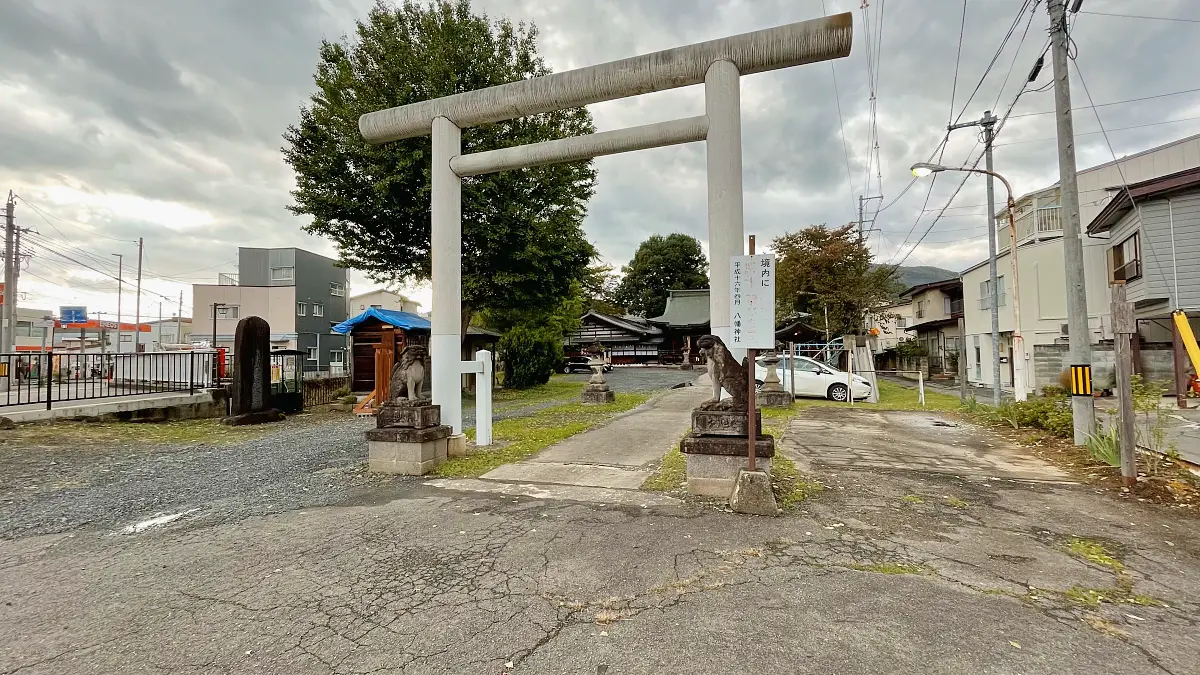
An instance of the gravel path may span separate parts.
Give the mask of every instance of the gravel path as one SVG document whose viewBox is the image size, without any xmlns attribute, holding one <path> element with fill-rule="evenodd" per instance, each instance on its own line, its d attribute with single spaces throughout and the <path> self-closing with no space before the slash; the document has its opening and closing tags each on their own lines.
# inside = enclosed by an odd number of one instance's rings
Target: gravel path
<svg viewBox="0 0 1200 675">
<path fill-rule="evenodd" d="M 115 443 L 88 447 L 23 445 L 13 442 L 0 445 L 0 540 L 75 530 L 81 528 L 117 531 L 152 518 L 187 512 L 186 519 L 210 524 L 240 521 L 248 516 L 289 511 L 343 501 L 357 488 L 410 479 L 369 475 L 365 471 L 366 447 L 361 435 L 374 421 L 339 415 L 298 415 L 254 438 L 225 444 L 194 443 L 178 444 Z M 695 378 L 676 369 L 620 369 L 608 375 L 615 391 L 657 391 Z M 529 415 L 538 410 L 578 399 L 571 397 L 497 411 L 497 419 Z M 474 425 L 474 406 L 464 408 L 465 425 Z M 584 384 L 587 374 L 567 376 Z"/>
</svg>

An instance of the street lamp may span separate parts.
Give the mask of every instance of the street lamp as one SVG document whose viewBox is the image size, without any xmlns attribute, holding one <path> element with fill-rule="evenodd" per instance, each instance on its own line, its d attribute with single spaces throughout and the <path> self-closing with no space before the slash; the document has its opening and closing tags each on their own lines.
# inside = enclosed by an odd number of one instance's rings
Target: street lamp
<svg viewBox="0 0 1200 675">
<path fill-rule="evenodd" d="M 955 171 L 988 175 L 998 179 L 1004 184 L 1007 192 L 1007 211 L 1010 223 L 1010 260 L 1012 276 L 1013 311 L 1014 319 L 1012 358 L 1016 359 L 1019 353 L 1021 359 L 1021 363 L 1014 362 L 1013 379 L 1014 396 L 1019 402 L 1027 399 L 1024 384 L 1024 352 L 1019 309 L 1019 286 L 1017 248 L 1015 232 L 1015 202 L 1011 185 L 1005 177 L 993 171 L 970 167 L 947 167 L 943 165 L 924 162 L 912 164 L 911 171 L 918 178 L 945 171 Z M 999 295 L 998 283 L 992 279 L 992 311 L 996 312 Z M 999 364 L 994 362 L 993 367 L 998 370 Z M 996 392 L 997 401 L 1000 393 Z M 963 347 L 965 351 L 965 335 Z"/>
</svg>

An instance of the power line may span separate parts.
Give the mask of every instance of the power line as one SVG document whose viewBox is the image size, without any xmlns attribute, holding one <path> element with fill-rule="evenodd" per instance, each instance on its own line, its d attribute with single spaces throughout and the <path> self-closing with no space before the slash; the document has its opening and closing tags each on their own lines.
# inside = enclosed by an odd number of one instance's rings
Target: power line
<svg viewBox="0 0 1200 675">
<path fill-rule="evenodd" d="M 1186 122 L 1200 120 L 1200 116 L 1190 117 L 1177 119 L 1109 129 L 1107 131 L 1111 132 L 1144 128 L 1169 124 Z M 1008 146 L 1027 143 L 1052 141 L 1057 139 L 1054 137 L 1030 139 L 1000 144 L 996 144 L 994 147 Z M 1075 137 L 1099 134 L 1107 134 L 1104 129 L 1097 131 L 1075 133 Z"/>
<path fill-rule="evenodd" d="M 1191 93 L 1200 92 L 1200 88 L 1190 89 L 1142 97 L 1109 102 L 1098 104 L 1090 107 L 1072 108 L 1072 111 L 1082 111 L 1097 108 L 1156 99 Z M 1053 114 L 1057 111 L 1040 111 L 1013 115 L 1012 114 L 1011 119 L 1042 115 Z"/>
<path fill-rule="evenodd" d="M 127 243 L 136 243 L 136 241 L 124 240 L 97 232 L 80 224 L 44 212 L 22 195 L 16 195 L 24 203 L 42 216 L 44 220 L 47 216 L 65 224 L 74 226 L 90 235 L 116 241 Z M 69 238 L 60 231 L 55 226 L 51 225 L 64 239 Z"/>
<path fill-rule="evenodd" d="M 957 116 L 952 120 L 951 124 L 955 124 L 959 121 L 969 105 L 982 86 L 990 72 L 1001 55 L 1005 47 L 1015 31 L 1021 17 L 1030 6 L 1031 0 L 1025 0 L 1009 28 L 992 58 L 989 62 L 971 94 L 963 105 L 962 109 Z M 964 13 L 965 11 L 965 1 L 964 3 Z"/>
<path fill-rule="evenodd" d="M 839 129 L 843 147 L 847 178 L 847 186 L 853 209 L 854 203 L 853 184 L 847 143 L 844 128 L 844 123 L 842 109 L 840 103 L 840 95 L 836 75 L 836 68 L 833 60 L 829 60 L 830 64 L 836 104 L 838 113 Z M 828 16 L 824 0 L 821 0 L 823 15 Z"/>
<path fill-rule="evenodd" d="M 1200 19 L 1149 16 L 1089 11 L 1081 11 L 1077 13 L 1103 16 L 1149 20 L 1169 21 L 1173 22 L 1196 23 L 1200 23 Z"/>
</svg>

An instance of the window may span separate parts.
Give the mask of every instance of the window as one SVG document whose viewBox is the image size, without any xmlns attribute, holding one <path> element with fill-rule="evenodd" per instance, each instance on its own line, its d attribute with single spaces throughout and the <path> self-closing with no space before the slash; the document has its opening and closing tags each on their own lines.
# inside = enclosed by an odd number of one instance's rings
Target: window
<svg viewBox="0 0 1200 675">
<path fill-rule="evenodd" d="M 315 317 L 323 317 L 323 304 L 318 303 L 314 303 L 312 307 L 312 315 Z"/>
<path fill-rule="evenodd" d="M 948 315 L 952 314 L 952 302 L 951 298 L 947 296 L 943 298 L 944 303 L 943 312 L 944 314 Z"/>
<path fill-rule="evenodd" d="M 330 364 L 339 364 L 344 363 L 344 350 L 332 350 L 330 353 Z"/>
<path fill-rule="evenodd" d="M 209 319 L 213 318 L 213 310 L 216 309 L 216 318 L 221 319 L 240 319 L 240 306 L 236 305 L 228 305 L 213 307 L 215 306 L 210 305 L 209 310 Z"/>
<path fill-rule="evenodd" d="M 897 317 L 897 327 L 902 329 L 907 326 L 907 317 Z"/>
<path fill-rule="evenodd" d="M 307 316 L 307 307 L 306 303 L 298 302 L 296 312 L 297 316 Z"/>
<path fill-rule="evenodd" d="M 344 284 L 337 282 L 330 282 L 330 295 L 336 297 L 343 297 L 345 294 L 345 288 Z"/>
<path fill-rule="evenodd" d="M 173 344 L 175 340 L 174 334 L 170 333 L 162 333 L 160 336 L 160 343 L 167 344 Z"/>
<path fill-rule="evenodd" d="M 133 342 L 133 335 L 126 333 L 122 333 L 120 337 L 120 342 L 124 343 L 129 342 Z"/>
<path fill-rule="evenodd" d="M 992 291 L 990 279 L 980 282 L 980 288 L 979 309 L 990 309 L 992 301 Z M 997 284 L 998 292 L 997 307 L 1005 306 L 1006 299 L 1005 290 L 1004 276 L 997 276 Z"/>
<path fill-rule="evenodd" d="M 916 318 L 924 318 L 925 314 L 926 302 L 925 300 L 919 300 L 916 304 Z"/>
<path fill-rule="evenodd" d="M 309 347 L 307 350 L 307 360 L 312 361 L 318 361 L 318 348 L 314 347 Z"/>
<path fill-rule="evenodd" d="M 15 335 L 19 337 L 28 337 L 41 338 L 43 335 L 43 329 L 39 327 L 35 327 L 32 321 L 18 321 L 15 331 Z"/>
<path fill-rule="evenodd" d="M 294 267 L 273 267 L 271 270 L 271 281 L 290 281 L 294 280 Z"/>
<path fill-rule="evenodd" d="M 1109 254 L 1110 281 L 1129 281 L 1139 278 L 1142 274 L 1140 255 L 1140 233 L 1135 233 L 1111 248 Z"/>
</svg>

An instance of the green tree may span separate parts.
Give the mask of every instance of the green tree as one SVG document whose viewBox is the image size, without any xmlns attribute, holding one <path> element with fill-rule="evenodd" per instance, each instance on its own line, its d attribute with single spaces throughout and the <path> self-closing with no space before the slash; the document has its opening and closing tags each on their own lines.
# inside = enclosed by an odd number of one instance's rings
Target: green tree
<svg viewBox="0 0 1200 675">
<path fill-rule="evenodd" d="M 342 263 L 384 284 L 430 279 L 430 137 L 420 137 L 374 146 L 362 141 L 356 122 L 363 113 L 549 74 L 550 70 L 537 53 L 537 28 L 472 13 L 469 0 L 439 1 L 423 6 L 409 0 L 397 7 L 380 0 L 357 25 L 353 40 L 322 41 L 315 79 L 317 91 L 300 111 L 299 123 L 286 129 L 283 156 L 296 173 L 293 213 L 313 217 L 304 230 L 334 240 Z M 495 173 L 462 180 L 463 327 L 478 310 L 554 310 L 581 280 L 596 252 L 580 229 L 596 177 L 589 161 Z M 591 116 L 583 107 L 463 129 L 464 154 L 593 133 Z"/>
<path fill-rule="evenodd" d="M 830 229 L 823 225 L 814 225 L 794 233 L 786 233 L 773 241 L 772 248 L 778 258 L 776 295 L 777 315 L 780 321 L 788 320 L 803 312 L 812 315 L 814 324 L 824 329 L 826 312 L 828 316 L 828 329 L 833 336 L 861 330 L 870 316 L 896 296 L 901 289 L 894 266 L 874 266 L 867 246 L 860 240 L 853 225 Z"/>
<path fill-rule="evenodd" d="M 666 236 L 654 235 L 640 244 L 631 262 L 622 268 L 623 277 L 614 294 L 616 303 L 625 307 L 632 313 L 640 314 L 648 318 L 663 315 L 669 290 L 706 288 L 708 284 L 708 263 L 698 240 L 688 235 L 676 233 Z"/>
</svg>

